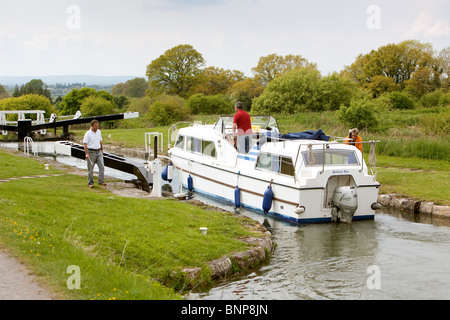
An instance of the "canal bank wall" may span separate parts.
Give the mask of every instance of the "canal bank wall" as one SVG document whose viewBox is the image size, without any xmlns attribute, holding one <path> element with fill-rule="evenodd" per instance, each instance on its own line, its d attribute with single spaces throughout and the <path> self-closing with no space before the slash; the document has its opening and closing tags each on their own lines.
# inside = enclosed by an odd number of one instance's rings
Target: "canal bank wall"
<svg viewBox="0 0 450 320">
<path fill-rule="evenodd" d="M 395 194 L 383 194 L 378 196 L 378 202 L 384 206 L 384 207 L 401 210 L 413 213 L 421 213 L 430 215 L 441 218 L 450 218 L 450 206 L 440 205 L 434 204 L 433 202 L 423 201 L 408 198 L 399 196 Z"/>
</svg>

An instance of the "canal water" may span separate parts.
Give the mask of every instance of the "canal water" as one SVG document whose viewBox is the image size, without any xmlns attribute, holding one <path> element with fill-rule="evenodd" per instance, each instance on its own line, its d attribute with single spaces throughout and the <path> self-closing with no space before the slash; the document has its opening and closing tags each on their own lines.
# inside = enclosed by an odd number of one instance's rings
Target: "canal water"
<svg viewBox="0 0 450 320">
<path fill-rule="evenodd" d="M 389 211 L 385 209 L 379 210 L 372 221 L 357 221 L 352 224 L 314 224 L 297 226 L 265 215 L 242 209 L 236 214 L 248 216 L 266 226 L 272 234 L 276 247 L 270 260 L 258 268 L 215 283 L 212 287 L 200 288 L 188 294 L 187 299 L 256 299 L 282 300 L 313 299 L 448 299 L 450 295 L 450 228 L 445 220 L 439 221 L 428 216 Z M 69 157 L 52 155 L 52 144 L 47 143 L 40 147 L 43 154 L 54 157 L 57 161 L 82 168 L 86 168 L 85 161 Z M 232 206 L 195 194 L 194 198 L 211 205 L 230 211 L 235 211 Z M 107 167 L 106 175 L 125 180 L 135 177 Z M 174 192 L 179 192 L 179 181 L 175 178 L 171 185 Z"/>
</svg>

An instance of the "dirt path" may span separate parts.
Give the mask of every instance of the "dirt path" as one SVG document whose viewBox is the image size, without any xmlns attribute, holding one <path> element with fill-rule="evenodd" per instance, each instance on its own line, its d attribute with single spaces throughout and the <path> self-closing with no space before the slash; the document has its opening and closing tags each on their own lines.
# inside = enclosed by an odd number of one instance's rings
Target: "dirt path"
<svg viewBox="0 0 450 320">
<path fill-rule="evenodd" d="M 35 280 L 34 276 L 30 274 L 26 267 L 13 258 L 4 251 L 0 249 L 0 300 L 49 300 L 53 298 L 48 291 L 40 286 Z"/>
</svg>

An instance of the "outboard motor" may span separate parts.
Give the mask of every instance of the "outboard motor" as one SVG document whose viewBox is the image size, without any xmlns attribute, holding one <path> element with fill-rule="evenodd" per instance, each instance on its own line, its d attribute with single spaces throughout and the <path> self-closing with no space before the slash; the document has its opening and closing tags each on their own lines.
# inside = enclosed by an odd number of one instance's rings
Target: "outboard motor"
<svg viewBox="0 0 450 320">
<path fill-rule="evenodd" d="M 351 223 L 353 218 L 353 216 L 356 211 L 358 206 L 357 191 L 356 187 L 352 186 L 341 186 L 335 188 L 332 198 L 331 203 L 332 209 L 331 213 L 332 217 L 332 221 L 338 222 L 338 221 L 342 222 Z"/>
</svg>

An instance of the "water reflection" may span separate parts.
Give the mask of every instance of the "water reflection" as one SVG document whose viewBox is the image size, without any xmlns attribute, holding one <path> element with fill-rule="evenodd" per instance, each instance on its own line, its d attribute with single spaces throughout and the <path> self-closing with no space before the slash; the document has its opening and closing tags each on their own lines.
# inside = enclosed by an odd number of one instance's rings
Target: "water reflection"
<svg viewBox="0 0 450 320">
<path fill-rule="evenodd" d="M 249 216 L 270 228 L 277 246 L 269 263 L 247 274 L 241 274 L 220 282 L 213 287 L 200 289 L 187 295 L 188 299 L 373 299 L 447 299 L 450 294 L 450 231 L 448 227 L 413 222 L 415 218 L 405 214 L 397 216 L 385 211 L 378 212 L 373 221 L 358 221 L 351 224 L 316 224 L 295 226 L 273 218 L 241 209 L 239 213 Z M 381 290 L 370 290 L 367 286 L 368 277 L 373 273 L 368 273 L 368 267 L 375 265 L 380 268 Z M 196 195 L 198 200 L 227 209 L 231 207 Z"/>
</svg>

